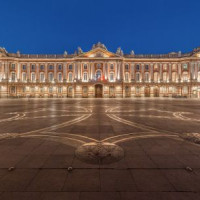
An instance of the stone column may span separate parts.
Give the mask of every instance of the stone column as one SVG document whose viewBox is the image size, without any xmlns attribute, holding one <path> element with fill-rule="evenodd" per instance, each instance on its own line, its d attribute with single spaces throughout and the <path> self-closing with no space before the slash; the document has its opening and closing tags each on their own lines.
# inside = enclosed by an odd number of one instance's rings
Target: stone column
<svg viewBox="0 0 200 200">
<path fill-rule="evenodd" d="M 172 80 L 172 64 L 170 62 L 168 65 L 168 74 L 169 82 L 173 81 Z"/>
<path fill-rule="evenodd" d="M 161 83 L 163 80 L 163 69 L 162 68 L 163 66 L 161 62 L 159 67 L 160 67 L 159 73 L 160 81 Z"/>
<path fill-rule="evenodd" d="M 142 82 L 144 82 L 144 63 L 142 63 L 141 65 L 142 71 L 141 69 L 141 74 Z"/>
<path fill-rule="evenodd" d="M 17 78 L 19 82 L 21 79 L 21 73 L 20 66 L 21 68 L 20 63 L 18 63 L 17 69 L 18 67 L 17 72 Z"/>
<path fill-rule="evenodd" d="M 54 81 L 57 80 L 57 63 L 55 63 L 54 66 Z"/>
<path fill-rule="evenodd" d="M 150 75 L 151 81 L 152 83 L 154 79 L 153 75 L 153 71 L 154 65 L 152 62 L 150 65 Z"/>
<path fill-rule="evenodd" d="M 45 66 L 45 82 L 48 82 L 48 63 L 45 63 L 44 68 Z"/>
</svg>

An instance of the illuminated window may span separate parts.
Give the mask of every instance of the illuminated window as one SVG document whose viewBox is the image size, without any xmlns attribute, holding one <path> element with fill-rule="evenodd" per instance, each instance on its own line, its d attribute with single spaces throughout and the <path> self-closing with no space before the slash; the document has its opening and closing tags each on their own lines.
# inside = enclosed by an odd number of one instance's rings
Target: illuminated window
<svg viewBox="0 0 200 200">
<path fill-rule="evenodd" d="M 188 80 L 188 73 L 187 72 L 183 72 L 182 77 L 183 82 L 187 82 Z"/>
<path fill-rule="evenodd" d="M 12 64 L 11 67 L 12 70 L 15 70 L 15 64 Z"/>
<path fill-rule="evenodd" d="M 188 65 L 187 64 L 183 64 L 183 69 L 186 70 L 188 69 Z"/>
<path fill-rule="evenodd" d="M 26 81 L 26 77 L 27 78 L 25 71 L 22 75 L 22 81 Z"/>
<path fill-rule="evenodd" d="M 182 93 L 184 94 L 188 94 L 188 87 L 186 86 L 185 85 L 182 89 Z"/>
<path fill-rule="evenodd" d="M 114 80 L 114 73 L 110 73 L 110 81 L 113 82 Z"/>
<path fill-rule="evenodd" d="M 155 72 L 154 75 L 154 82 L 158 82 L 158 72 Z"/>
<path fill-rule="evenodd" d="M 128 82 L 129 82 L 129 73 L 127 71 L 125 74 L 125 81 Z"/>
<path fill-rule="evenodd" d="M 44 73 L 40 73 L 40 82 L 44 82 L 45 78 L 44 80 Z"/>
<path fill-rule="evenodd" d="M 87 81 L 88 77 L 86 72 L 84 72 L 83 76 L 83 80 L 86 81 Z"/>
<path fill-rule="evenodd" d="M 62 80 L 62 73 L 59 73 L 58 76 L 58 81 L 61 82 Z"/>
<path fill-rule="evenodd" d="M 34 82 L 35 82 L 36 79 L 35 74 L 36 73 L 31 73 L 31 81 Z"/>
<path fill-rule="evenodd" d="M 15 81 L 16 79 L 16 75 L 13 71 L 11 74 L 11 81 Z"/>
<path fill-rule="evenodd" d="M 53 80 L 53 73 L 49 73 L 49 81 L 52 82 Z"/>
<path fill-rule="evenodd" d="M 49 87 L 49 93 L 52 93 L 53 91 L 53 87 Z"/>
<path fill-rule="evenodd" d="M 167 72 L 164 72 L 163 75 L 163 81 L 166 82 L 167 82 Z"/>
<path fill-rule="evenodd" d="M 175 82 L 177 81 L 177 74 L 178 73 L 174 72 L 172 74 L 172 81 Z"/>
<path fill-rule="evenodd" d="M 62 93 L 62 87 L 58 87 L 58 93 Z"/>
<path fill-rule="evenodd" d="M 145 82 L 149 82 L 149 73 L 147 73 L 149 72 L 145 73 L 145 77 L 144 78 Z"/>
<path fill-rule="evenodd" d="M 139 82 L 140 80 L 140 73 L 136 73 L 136 81 Z"/>
</svg>

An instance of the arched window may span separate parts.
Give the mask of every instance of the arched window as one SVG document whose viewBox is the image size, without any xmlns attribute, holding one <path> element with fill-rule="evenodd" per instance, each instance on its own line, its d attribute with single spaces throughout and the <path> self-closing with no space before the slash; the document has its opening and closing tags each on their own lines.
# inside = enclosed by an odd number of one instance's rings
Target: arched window
<svg viewBox="0 0 200 200">
<path fill-rule="evenodd" d="M 62 80 L 62 73 L 58 73 L 58 81 L 61 82 Z"/>
<path fill-rule="evenodd" d="M 68 77 L 69 82 L 70 82 L 74 81 L 72 79 L 72 73 L 70 73 L 69 72 Z"/>
<path fill-rule="evenodd" d="M 167 72 L 163 72 L 163 82 L 167 82 Z"/>
<path fill-rule="evenodd" d="M 154 72 L 154 82 L 158 82 L 158 72 Z"/>
<path fill-rule="evenodd" d="M 53 82 L 53 73 L 49 73 L 49 82 Z"/>
<path fill-rule="evenodd" d="M 96 78 L 97 80 L 101 80 L 101 70 L 97 70 L 96 73 Z"/>
<path fill-rule="evenodd" d="M 125 74 L 125 81 L 128 82 L 129 82 L 129 73 L 127 71 Z"/>
<path fill-rule="evenodd" d="M 176 82 L 177 80 L 177 72 L 173 72 L 172 75 L 172 82 Z"/>
<path fill-rule="evenodd" d="M 22 81 L 26 81 L 27 77 L 25 72 L 23 72 L 22 75 Z"/>
<path fill-rule="evenodd" d="M 42 73 L 44 72 L 40 73 L 40 82 L 44 82 L 44 73 Z"/>
<path fill-rule="evenodd" d="M 147 71 L 145 74 L 144 80 L 145 78 L 145 82 L 149 82 L 149 73 Z"/>
<path fill-rule="evenodd" d="M 139 82 L 140 80 L 140 73 L 136 73 L 136 81 Z"/>
<path fill-rule="evenodd" d="M 83 80 L 86 82 L 88 79 L 87 72 L 84 72 L 83 75 Z"/>
<path fill-rule="evenodd" d="M 34 82 L 35 82 L 36 79 L 34 71 L 32 74 L 31 72 L 31 81 Z"/>
</svg>

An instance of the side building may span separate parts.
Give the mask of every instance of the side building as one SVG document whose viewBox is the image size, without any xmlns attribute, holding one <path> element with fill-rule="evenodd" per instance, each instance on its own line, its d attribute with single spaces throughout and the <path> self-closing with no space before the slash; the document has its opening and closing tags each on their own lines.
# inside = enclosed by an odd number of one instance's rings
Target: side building
<svg viewBox="0 0 200 200">
<path fill-rule="evenodd" d="M 98 43 L 93 45 L 92 49 L 87 52 L 83 52 L 80 46 L 74 54 L 69 54 L 65 51 L 63 55 L 36 55 L 22 54 L 18 51 L 17 53 L 8 53 L 5 48 L 0 48 L 0 98 L 17 97 L 59 97 L 68 98 L 89 97 L 93 98 L 130 97 L 179 97 L 200 98 L 200 47 L 188 53 L 183 53 L 179 52 L 175 53 L 152 55 L 137 55 L 132 50 L 130 54 L 124 54 L 120 47 L 116 53 L 108 51 L 104 44 Z"/>
</svg>

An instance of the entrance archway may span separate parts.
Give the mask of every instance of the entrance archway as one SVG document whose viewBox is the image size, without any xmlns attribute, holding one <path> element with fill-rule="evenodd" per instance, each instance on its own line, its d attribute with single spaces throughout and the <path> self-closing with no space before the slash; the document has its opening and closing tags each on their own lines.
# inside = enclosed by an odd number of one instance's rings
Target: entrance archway
<svg viewBox="0 0 200 200">
<path fill-rule="evenodd" d="M 159 97 L 159 89 L 160 88 L 156 87 L 154 89 L 154 97 Z"/>
<path fill-rule="evenodd" d="M 95 84 L 95 97 L 98 98 L 102 98 L 103 96 L 103 86 L 101 84 L 97 84 L 96 86 Z"/>
<path fill-rule="evenodd" d="M 128 86 L 126 86 L 125 89 L 125 97 L 131 97 L 131 88 Z"/>
<path fill-rule="evenodd" d="M 145 97 L 150 97 L 150 88 L 149 87 L 145 87 L 144 94 L 145 92 Z"/>
</svg>

